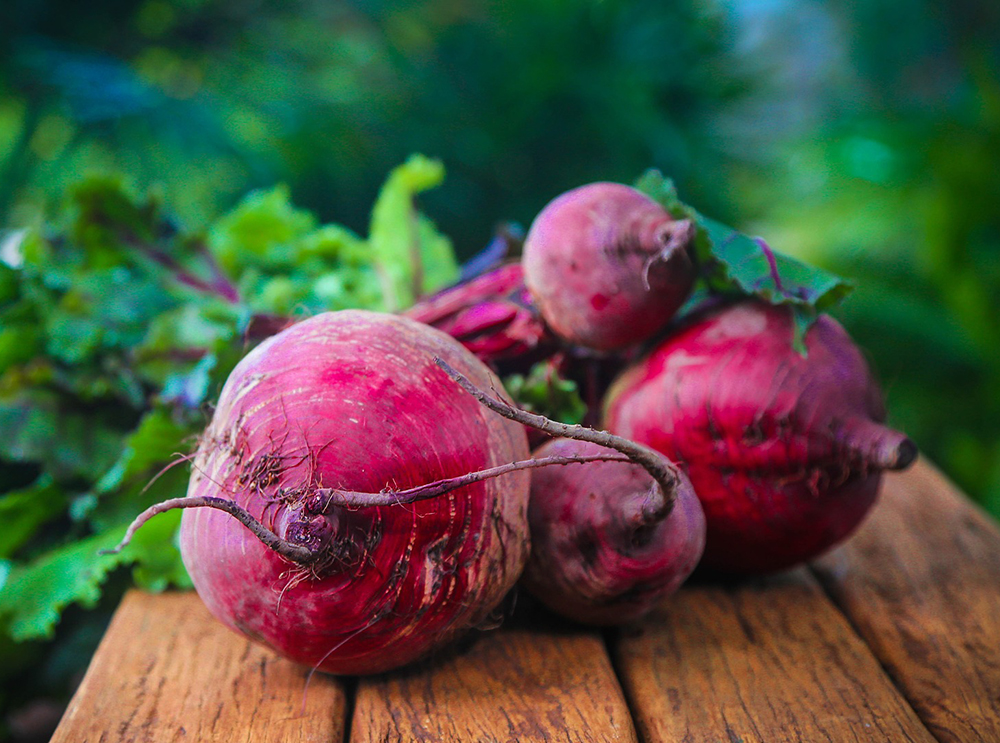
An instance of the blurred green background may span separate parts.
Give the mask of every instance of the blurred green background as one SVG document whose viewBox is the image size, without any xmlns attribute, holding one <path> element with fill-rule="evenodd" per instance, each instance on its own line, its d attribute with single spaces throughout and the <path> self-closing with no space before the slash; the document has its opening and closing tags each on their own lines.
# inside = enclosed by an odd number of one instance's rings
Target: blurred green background
<svg viewBox="0 0 1000 743">
<path fill-rule="evenodd" d="M 285 183 L 297 205 L 362 232 L 384 175 L 414 151 L 441 158 L 449 174 L 443 186 L 421 198 L 423 207 L 466 258 L 484 246 L 499 220 L 529 221 L 547 200 L 567 188 L 597 179 L 631 181 L 650 165 L 675 178 L 682 198 L 706 214 L 768 239 L 774 247 L 854 279 L 859 289 L 836 313 L 866 350 L 886 388 L 892 422 L 910 433 L 926 454 L 995 515 L 1000 511 L 1000 6 L 995 0 L 827 2 L 794 1 L 506 0 L 502 2 L 275 0 L 1 0 L 0 5 L 0 229 L 9 230 L 42 222 L 61 202 L 68 186 L 90 172 L 121 172 L 137 192 L 156 190 L 186 226 L 197 229 L 230 208 L 250 189 Z"/>
</svg>

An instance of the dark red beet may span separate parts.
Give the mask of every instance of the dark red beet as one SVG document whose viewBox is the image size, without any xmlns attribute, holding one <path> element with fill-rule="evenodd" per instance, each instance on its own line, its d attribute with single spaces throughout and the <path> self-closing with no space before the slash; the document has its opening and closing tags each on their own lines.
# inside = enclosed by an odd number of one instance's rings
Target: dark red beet
<svg viewBox="0 0 1000 743">
<path fill-rule="evenodd" d="M 608 461 L 535 470 L 532 476 L 529 517 L 533 549 L 523 579 L 526 589 L 552 610 L 575 621 L 600 625 L 618 624 L 637 619 L 675 591 L 691 573 L 701 557 L 705 541 L 705 517 L 690 482 L 681 477 L 671 512 L 663 514 L 653 478 L 640 465 Z M 599 455 L 610 451 L 595 444 L 558 438 L 537 449 L 535 458 Z"/>
<path fill-rule="evenodd" d="M 794 351 L 792 310 L 749 301 L 714 312 L 688 325 L 657 347 L 647 358 L 624 373 L 610 390 L 606 406 L 606 423 L 611 431 L 653 447 L 684 466 L 704 507 L 708 528 L 704 564 L 723 571 L 747 573 L 777 570 L 808 560 L 846 537 L 858 525 L 875 500 L 882 470 L 906 468 L 916 456 L 916 448 L 904 435 L 880 425 L 886 415 L 881 393 L 860 353 L 843 329 L 829 316 L 821 316 L 805 335 L 807 358 Z"/>
<path fill-rule="evenodd" d="M 571 343 L 601 350 L 617 350 L 645 340 L 666 325 L 691 292 L 696 273 L 688 249 L 695 233 L 689 220 L 675 221 L 659 204 L 635 189 L 616 183 L 594 183 L 568 191 L 550 202 L 535 219 L 525 240 L 523 258 L 525 281 L 545 321 L 559 335 Z"/>
</svg>

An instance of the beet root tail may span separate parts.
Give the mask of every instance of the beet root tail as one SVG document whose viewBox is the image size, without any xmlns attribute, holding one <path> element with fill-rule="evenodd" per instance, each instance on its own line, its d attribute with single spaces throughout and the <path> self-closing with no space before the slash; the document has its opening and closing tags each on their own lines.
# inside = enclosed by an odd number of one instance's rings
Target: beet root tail
<svg viewBox="0 0 1000 743">
<path fill-rule="evenodd" d="M 914 442 L 902 433 L 874 421 L 856 418 L 849 421 L 845 429 L 844 442 L 848 449 L 872 467 L 883 470 L 903 470 L 912 464 L 918 456 L 918 450 Z"/>
</svg>

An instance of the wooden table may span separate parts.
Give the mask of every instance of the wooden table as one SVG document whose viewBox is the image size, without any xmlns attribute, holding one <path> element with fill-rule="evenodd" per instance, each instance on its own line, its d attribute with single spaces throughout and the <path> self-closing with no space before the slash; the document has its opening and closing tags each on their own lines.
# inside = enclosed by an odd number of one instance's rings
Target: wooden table
<svg viewBox="0 0 1000 743">
<path fill-rule="evenodd" d="M 498 632 L 485 634 L 461 651 L 408 671 L 359 680 L 313 675 L 217 625 L 194 594 L 127 595 L 52 740 L 79 743 L 88 741 L 670 741 L 731 743 L 757 741 L 953 741 L 957 743 L 1000 742 L 1000 530 L 930 466 L 920 463 L 905 474 L 888 476 L 876 511 L 847 544 L 810 566 L 768 578 L 730 585 L 690 583 L 639 626 L 606 633 L 566 627 L 543 615 L 540 626 L 516 617 Z"/>
</svg>

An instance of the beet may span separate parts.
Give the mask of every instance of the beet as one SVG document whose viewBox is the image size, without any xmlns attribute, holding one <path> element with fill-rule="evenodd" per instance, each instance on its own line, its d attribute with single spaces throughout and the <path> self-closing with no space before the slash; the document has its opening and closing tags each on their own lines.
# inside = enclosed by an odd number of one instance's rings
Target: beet
<svg viewBox="0 0 1000 743">
<path fill-rule="evenodd" d="M 648 339 L 668 322 L 690 293 L 697 274 L 689 250 L 695 231 L 690 220 L 675 221 L 659 204 L 635 189 L 616 183 L 594 183 L 571 190 L 551 201 L 534 220 L 525 241 L 523 259 L 525 281 L 545 321 L 560 336 L 571 343 L 605 351 L 623 348 Z"/>
<path fill-rule="evenodd" d="M 242 360 L 228 379 L 211 422 L 200 441 L 187 498 L 161 504 L 137 519 L 136 526 L 158 509 L 185 507 L 179 536 L 183 559 L 197 590 L 212 613 L 226 625 L 300 663 L 338 674 L 369 674 L 400 666 L 430 653 L 484 619 L 519 578 L 529 549 L 526 519 L 528 476 L 523 471 L 472 483 L 430 499 L 407 503 L 400 492 L 527 457 L 524 428 L 487 411 L 435 367 L 435 357 L 446 357 L 478 385 L 491 386 L 488 368 L 444 333 L 404 318 L 362 311 L 345 311 L 312 317 L 268 339 Z"/>
<path fill-rule="evenodd" d="M 613 384 L 606 402 L 605 423 L 611 431 L 651 446 L 683 465 L 705 510 L 708 532 L 704 561 L 707 566 L 727 572 L 752 573 L 779 570 L 812 558 L 849 535 L 874 503 L 882 470 L 906 468 L 916 456 L 916 447 L 904 435 L 881 425 L 886 415 L 881 392 L 861 354 L 841 326 L 828 316 L 820 316 L 805 334 L 806 357 L 793 348 L 794 319 L 791 308 L 746 301 L 696 319 L 666 340 Z"/>
<path fill-rule="evenodd" d="M 705 517 L 690 482 L 681 477 L 672 510 L 666 515 L 655 495 L 656 483 L 643 467 L 630 463 L 607 461 L 571 466 L 546 468 L 533 472 L 529 508 L 532 550 L 523 580 L 527 590 L 552 610 L 576 621 L 601 626 L 636 620 L 678 589 L 699 562 L 705 543 Z M 597 455 L 608 450 L 595 444 L 559 438 L 549 442 L 534 452 L 535 458 Z"/>
</svg>

